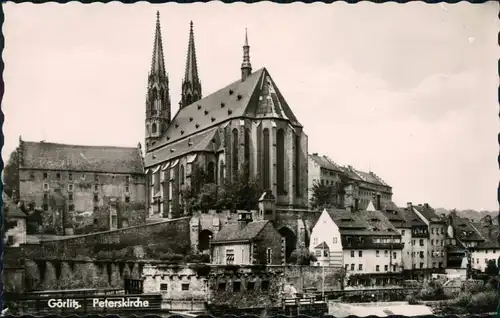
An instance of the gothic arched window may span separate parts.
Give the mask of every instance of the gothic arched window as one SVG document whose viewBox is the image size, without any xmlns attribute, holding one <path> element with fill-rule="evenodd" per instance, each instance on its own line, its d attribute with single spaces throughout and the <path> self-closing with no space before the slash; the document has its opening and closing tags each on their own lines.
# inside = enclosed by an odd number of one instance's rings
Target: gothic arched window
<svg viewBox="0 0 500 318">
<path fill-rule="evenodd" d="M 236 128 L 232 130 L 232 135 L 233 140 L 232 149 L 232 166 L 233 178 L 237 176 L 238 170 L 239 166 L 238 168 L 239 161 L 238 163 L 238 154 L 239 156 L 238 149 L 238 131 Z"/>
<path fill-rule="evenodd" d="M 300 167 L 301 161 L 300 163 L 301 143 L 300 136 L 296 134 L 295 139 L 295 191 L 295 195 L 298 197 L 302 196 L 301 195 L 300 180 Z"/>
<path fill-rule="evenodd" d="M 249 174 L 250 172 L 250 131 L 249 129 L 245 129 L 244 142 L 244 155 L 245 173 Z"/>
<path fill-rule="evenodd" d="M 152 125 L 152 134 L 156 134 L 157 132 L 157 125 L 158 124 L 154 123 Z"/>
<path fill-rule="evenodd" d="M 214 182 L 215 180 L 215 165 L 212 161 L 208 163 L 208 181 L 210 182 Z"/>
<path fill-rule="evenodd" d="M 224 181 L 224 161 L 220 161 L 219 173 L 220 183 L 222 184 Z"/>
<path fill-rule="evenodd" d="M 192 100 L 192 98 L 190 94 L 189 93 L 186 97 L 186 106 L 191 104 Z"/>
<path fill-rule="evenodd" d="M 146 126 L 146 136 L 149 136 L 150 134 L 150 128 L 148 123 Z"/>
<path fill-rule="evenodd" d="M 270 142 L 269 129 L 265 128 L 263 131 L 263 167 L 262 172 L 263 176 L 263 185 L 266 190 L 271 189 L 270 178 Z"/>
<path fill-rule="evenodd" d="M 182 164 L 180 167 L 180 184 L 183 185 L 184 185 L 185 177 L 184 171 L 184 167 Z"/>
<path fill-rule="evenodd" d="M 279 129 L 277 132 L 277 140 L 276 144 L 277 152 L 277 190 L 278 194 L 285 194 L 285 133 L 283 129 Z"/>
</svg>

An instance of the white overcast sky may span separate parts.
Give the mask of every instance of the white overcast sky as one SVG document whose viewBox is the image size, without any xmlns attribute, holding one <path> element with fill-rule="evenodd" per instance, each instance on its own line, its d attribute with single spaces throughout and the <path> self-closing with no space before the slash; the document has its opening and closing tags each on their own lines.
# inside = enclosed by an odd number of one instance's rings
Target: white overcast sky
<svg viewBox="0 0 500 318">
<path fill-rule="evenodd" d="M 373 171 L 393 186 L 395 202 L 402 206 L 408 201 L 448 208 L 498 209 L 496 194 L 499 177 L 497 160 L 498 143 L 497 63 L 498 5 L 493 2 L 475 6 L 469 3 L 430 5 L 421 2 L 406 4 L 307 4 L 299 3 L 279 5 L 268 2 L 249 5 L 240 3 L 226 5 L 221 3 L 152 5 L 147 3 L 128 5 L 118 3 L 89 5 L 72 2 L 68 4 L 3 4 L 5 15 L 3 30 L 6 48 L 3 53 L 5 89 L 3 103 L 5 144 L 2 154 L 4 159 L 17 146 L 19 135 L 25 140 L 81 144 L 134 146 L 143 141 L 147 74 L 151 62 L 156 12 L 160 11 L 166 66 L 169 73 L 173 113 L 177 111 L 188 43 L 189 21 L 193 19 L 199 71 L 205 96 L 237 79 L 240 75 L 244 29 L 248 28 L 253 70 L 266 66 L 309 136 L 309 151 L 328 155 L 340 164 Z"/>
</svg>

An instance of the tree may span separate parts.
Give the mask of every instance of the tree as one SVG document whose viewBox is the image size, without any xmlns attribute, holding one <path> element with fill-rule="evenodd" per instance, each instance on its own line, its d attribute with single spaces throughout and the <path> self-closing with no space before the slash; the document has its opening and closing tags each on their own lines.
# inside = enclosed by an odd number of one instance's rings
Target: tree
<svg viewBox="0 0 500 318">
<path fill-rule="evenodd" d="M 499 269 L 497 265 L 496 266 L 496 262 L 494 259 L 490 259 L 492 260 L 489 260 L 485 269 L 485 273 L 490 276 L 495 276 L 499 274 Z"/>
<path fill-rule="evenodd" d="M 226 179 L 219 191 L 217 206 L 218 208 L 234 210 L 250 210 L 257 209 L 258 205 L 258 201 L 263 192 L 257 179 L 250 177 L 246 169 L 244 170 L 232 178 Z"/>
<path fill-rule="evenodd" d="M 3 175 L 3 181 L 4 191 L 8 196 L 12 198 L 14 191 L 19 195 L 19 170 L 18 153 L 17 149 L 11 153 L 8 161 L 4 168 Z"/>
<path fill-rule="evenodd" d="M 290 256 L 289 261 L 291 264 L 302 265 L 310 265 L 312 261 L 313 262 L 317 260 L 314 254 L 312 253 L 307 249 L 303 247 L 293 251 Z"/>
<path fill-rule="evenodd" d="M 336 187 L 333 185 L 327 185 L 321 184 L 318 182 L 313 185 L 311 190 L 312 192 L 311 203 L 312 209 L 317 210 L 322 210 L 325 208 L 331 208 L 336 206 Z"/>
<path fill-rule="evenodd" d="M 217 201 L 217 185 L 209 180 L 211 179 L 207 174 L 202 168 L 198 166 L 194 166 L 191 176 L 191 182 L 190 186 L 183 190 L 182 193 L 186 206 L 186 210 L 190 212 L 194 210 L 201 210 L 205 211 L 212 208 L 215 208 Z"/>
</svg>

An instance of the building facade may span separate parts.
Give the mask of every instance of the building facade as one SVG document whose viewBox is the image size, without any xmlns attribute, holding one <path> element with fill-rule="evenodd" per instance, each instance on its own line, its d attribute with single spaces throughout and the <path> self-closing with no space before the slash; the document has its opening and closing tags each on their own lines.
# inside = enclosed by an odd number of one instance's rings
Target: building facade
<svg viewBox="0 0 500 318">
<path fill-rule="evenodd" d="M 375 286 L 395 284 L 399 281 L 402 271 L 402 255 L 403 245 L 401 239 L 401 235 L 385 216 L 380 211 L 331 209 L 326 209 L 314 227 L 311 236 L 312 240 L 310 247 L 311 252 L 317 250 L 316 245 L 325 242 L 327 246 L 337 252 L 340 246 L 342 250 L 342 256 L 336 255 L 329 260 L 337 263 L 341 258 L 349 285 L 356 286 Z M 335 224 L 329 232 L 324 229 L 331 222 Z M 340 233 L 340 242 L 338 242 L 338 235 L 336 227 Z"/>
<path fill-rule="evenodd" d="M 212 263 L 215 265 L 254 265 L 258 264 L 269 265 L 283 265 L 285 256 L 285 242 L 281 235 L 275 228 L 270 220 L 265 220 L 261 218 L 254 221 L 252 215 L 261 214 L 257 212 L 239 211 L 237 222 L 225 225 L 215 236 L 211 243 L 212 257 Z"/>
<path fill-rule="evenodd" d="M 2 235 L 3 233 L 4 246 L 16 247 L 27 242 L 27 234 L 26 221 L 27 215 L 4 193 L 2 193 L 2 204 L 4 220 L 3 228 Z"/>
<path fill-rule="evenodd" d="M 43 219 L 39 229 L 41 233 L 64 235 L 114 229 L 145 223 L 145 180 L 140 145 L 135 148 L 71 145 L 43 142 L 22 141 L 21 137 L 18 149 L 19 161 L 19 199 L 29 211 L 37 210 L 41 212 Z"/>
<path fill-rule="evenodd" d="M 299 208 L 307 206 L 307 136 L 267 70 L 263 68 L 253 72 L 250 60 L 248 38 L 243 46 L 244 56 L 241 68 L 241 78 L 212 94 L 202 97 L 196 59 L 193 30 L 191 25 L 185 76 L 183 81 L 180 108 L 172 119 L 167 76 L 163 54 L 160 24 L 158 15 L 151 70 L 149 74 L 146 108 L 146 148 L 145 161 L 147 181 L 147 205 L 151 215 L 157 214 L 170 219 L 186 213 L 183 192 L 190 187 L 192 174 L 198 169 L 206 171 L 210 182 L 221 185 L 227 180 L 234 180 L 244 174 L 257 180 L 262 190 L 271 190 L 276 196 L 278 206 Z"/>
</svg>

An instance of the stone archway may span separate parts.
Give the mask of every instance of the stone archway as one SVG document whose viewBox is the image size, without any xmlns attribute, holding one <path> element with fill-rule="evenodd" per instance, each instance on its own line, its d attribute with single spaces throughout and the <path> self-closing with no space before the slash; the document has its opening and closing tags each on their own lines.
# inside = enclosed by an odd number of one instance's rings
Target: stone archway
<svg viewBox="0 0 500 318">
<path fill-rule="evenodd" d="M 200 231 L 198 239 L 198 250 L 203 253 L 207 253 L 209 252 L 210 244 L 210 240 L 213 239 L 213 235 L 212 231 L 205 229 L 201 231 Z"/>
<path fill-rule="evenodd" d="M 286 248 L 285 249 L 285 253 L 287 261 L 292 253 L 296 248 L 297 242 L 297 237 L 295 233 L 289 228 L 287 226 L 283 226 L 278 230 L 281 235 L 285 238 L 285 244 Z"/>
</svg>

